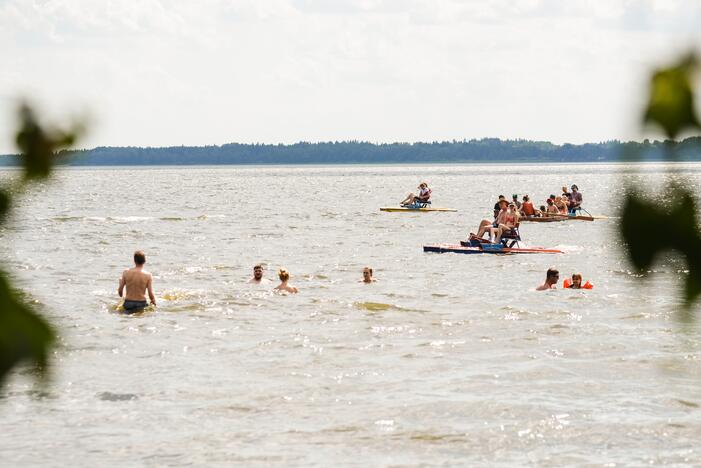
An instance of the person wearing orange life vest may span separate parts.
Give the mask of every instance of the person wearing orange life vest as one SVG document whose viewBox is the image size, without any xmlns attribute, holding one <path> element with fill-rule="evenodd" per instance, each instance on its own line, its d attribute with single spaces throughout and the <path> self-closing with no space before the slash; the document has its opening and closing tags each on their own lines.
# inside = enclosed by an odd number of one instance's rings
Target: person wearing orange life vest
<svg viewBox="0 0 701 468">
<path fill-rule="evenodd" d="M 416 203 L 428 202 L 430 199 L 432 191 L 428 186 L 426 182 L 421 182 L 419 186 L 418 185 L 419 190 L 418 194 L 410 193 L 407 196 L 400 204 L 401 206 L 412 205 Z"/>
<path fill-rule="evenodd" d="M 582 275 L 578 273 L 573 273 L 571 279 L 566 279 L 563 284 L 563 288 L 576 289 L 593 289 L 593 285 L 588 281 L 582 284 Z"/>
</svg>

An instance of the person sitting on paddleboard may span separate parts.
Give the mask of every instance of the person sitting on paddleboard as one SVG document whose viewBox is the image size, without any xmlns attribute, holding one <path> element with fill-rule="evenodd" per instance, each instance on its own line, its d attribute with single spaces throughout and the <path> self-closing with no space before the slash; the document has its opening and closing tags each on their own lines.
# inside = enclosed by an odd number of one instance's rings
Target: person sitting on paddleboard
<svg viewBox="0 0 701 468">
<path fill-rule="evenodd" d="M 498 235 L 498 230 L 499 226 L 505 223 L 505 219 L 508 209 L 508 202 L 505 198 L 501 198 L 497 203 L 500 208 L 495 220 L 492 222 L 488 220 L 481 220 L 478 231 L 476 235 L 474 233 L 470 233 L 470 237 L 474 236 L 481 239 L 485 233 L 489 233 L 489 241 L 492 242 L 494 237 Z"/>
<path fill-rule="evenodd" d="M 547 270 L 546 275 L 546 279 L 544 283 L 536 288 L 537 291 L 541 291 L 545 290 L 556 289 L 556 286 L 559 279 L 559 271 L 552 267 Z"/>
<path fill-rule="evenodd" d="M 536 211 L 528 195 L 524 195 L 522 204 L 521 205 L 520 210 L 522 215 L 527 217 L 531 217 L 536 215 Z"/>
<path fill-rule="evenodd" d="M 420 203 L 429 201 L 431 196 L 432 190 L 428 186 L 426 182 L 423 182 L 418 186 L 419 190 L 418 194 L 410 193 L 407 196 L 400 204 L 401 206 L 412 205 L 418 202 Z"/>
<path fill-rule="evenodd" d="M 522 203 L 518 201 L 518 196 L 517 194 L 513 194 L 512 197 L 512 202 L 519 210 L 521 207 Z"/>
<path fill-rule="evenodd" d="M 551 194 L 551 198 L 548 198 L 546 201 L 547 206 L 545 211 L 547 215 L 559 214 L 559 210 L 557 206 L 556 206 L 554 202 L 555 196 Z"/>
<path fill-rule="evenodd" d="M 571 186 L 572 191 L 570 197 L 569 213 L 574 214 L 581 206 L 583 199 L 581 192 L 579 192 L 576 184 Z"/>
<path fill-rule="evenodd" d="M 495 243 L 500 243 L 502 237 L 504 233 L 509 232 L 517 226 L 519 222 L 519 212 L 514 203 L 510 203 L 504 216 L 503 217 L 503 223 L 498 225 L 496 232 L 496 237 L 494 240 Z"/>
<path fill-rule="evenodd" d="M 561 196 L 557 196 L 554 201 L 555 206 L 558 208 L 559 215 L 560 214 L 566 215 L 568 212 L 568 206 L 566 201 Z"/>
<path fill-rule="evenodd" d="M 571 193 L 568 191 L 567 186 L 562 186 L 562 193 L 563 199 L 569 203 L 571 199 Z"/>
<path fill-rule="evenodd" d="M 498 197 L 498 201 L 495 203 L 494 208 L 494 217 L 495 221 L 502 209 L 501 202 L 506 200 L 504 195 L 499 195 Z"/>
</svg>

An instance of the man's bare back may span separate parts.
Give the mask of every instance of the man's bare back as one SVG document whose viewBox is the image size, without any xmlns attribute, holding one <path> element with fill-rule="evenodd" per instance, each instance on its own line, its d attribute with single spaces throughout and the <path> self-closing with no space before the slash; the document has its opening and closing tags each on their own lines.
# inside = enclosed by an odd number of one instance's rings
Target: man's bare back
<svg viewBox="0 0 701 468">
<path fill-rule="evenodd" d="M 141 267 L 137 266 L 124 271 L 120 280 L 119 291 L 119 295 L 123 296 L 124 289 L 126 286 L 126 294 L 124 294 L 125 300 L 138 301 L 146 301 L 146 292 L 148 291 L 149 298 L 151 303 L 155 305 L 155 296 L 153 292 L 153 279 L 152 274 L 146 271 Z"/>
</svg>

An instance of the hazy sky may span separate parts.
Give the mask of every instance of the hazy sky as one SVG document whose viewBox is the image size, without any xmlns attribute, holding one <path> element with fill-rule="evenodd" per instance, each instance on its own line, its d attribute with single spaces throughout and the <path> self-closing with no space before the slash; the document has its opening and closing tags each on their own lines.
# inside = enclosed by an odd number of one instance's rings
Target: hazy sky
<svg viewBox="0 0 701 468">
<path fill-rule="evenodd" d="M 283 142 L 356 139 L 383 142 L 493 137 L 538 139 L 572 143 L 638 137 L 636 117 L 650 68 L 663 64 L 695 45 L 701 51 L 701 0 L 256 0 L 0 0 L 0 153 L 12 150 L 10 139 L 17 99 L 29 96 L 46 114 L 64 116 L 88 111 L 92 118 L 92 132 L 83 145 L 202 145 L 232 142 Z"/>
</svg>

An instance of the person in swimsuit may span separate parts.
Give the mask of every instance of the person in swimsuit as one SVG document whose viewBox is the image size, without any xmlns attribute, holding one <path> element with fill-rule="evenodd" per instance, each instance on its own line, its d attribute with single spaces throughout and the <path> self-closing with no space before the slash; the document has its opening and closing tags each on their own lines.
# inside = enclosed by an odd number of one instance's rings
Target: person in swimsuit
<svg viewBox="0 0 701 468">
<path fill-rule="evenodd" d="M 499 226 L 505 222 L 505 217 L 508 210 L 508 201 L 505 199 L 500 199 L 498 203 L 500 210 L 496 218 L 493 222 L 488 220 L 482 220 L 479 226 L 477 234 L 470 233 L 470 237 L 474 236 L 481 239 L 485 233 L 489 233 L 489 239 L 491 243 L 493 239 L 497 235 Z"/>
<path fill-rule="evenodd" d="M 560 214 L 559 211 L 558 207 L 554 204 L 554 196 L 553 198 L 549 198 L 546 200 L 547 206 L 545 211 L 547 215 Z"/>
<path fill-rule="evenodd" d="M 521 205 L 520 211 L 523 216 L 531 217 L 536 215 L 536 211 L 528 195 L 524 195 L 522 204 Z"/>
<path fill-rule="evenodd" d="M 373 269 L 367 266 L 363 269 L 362 273 L 363 277 L 361 281 L 361 282 L 366 283 L 372 283 L 376 281 L 373 277 Z"/>
<path fill-rule="evenodd" d="M 289 272 L 284 268 L 279 268 L 278 275 L 281 283 L 273 289 L 276 291 L 281 292 L 294 293 L 298 293 L 298 289 L 296 287 L 288 285 L 288 281 L 290 277 Z"/>
<path fill-rule="evenodd" d="M 559 271 L 552 267 L 547 270 L 546 275 L 546 279 L 544 283 L 536 288 L 537 291 L 541 291 L 545 290 L 556 289 L 556 285 L 559 279 Z"/>
<path fill-rule="evenodd" d="M 501 238 L 505 232 L 509 232 L 517 226 L 519 222 L 519 212 L 514 203 L 509 203 L 507 211 L 503 219 L 503 223 L 498 226 L 496 230 L 496 237 L 494 241 L 496 243 L 501 242 Z"/>
<path fill-rule="evenodd" d="M 256 264 L 253 269 L 253 277 L 248 280 L 248 284 L 267 284 L 271 282 L 263 276 L 263 266 L 260 264 Z"/>
<path fill-rule="evenodd" d="M 429 201 L 431 196 L 432 190 L 428 186 L 426 182 L 423 182 L 418 186 L 419 190 L 418 194 L 410 193 L 407 196 L 400 204 L 400 206 L 412 205 L 416 203 L 427 202 Z"/>
<path fill-rule="evenodd" d="M 118 295 L 124 298 L 123 308 L 128 313 L 133 313 L 142 311 L 147 305 L 145 293 L 147 290 L 151 304 L 155 306 L 156 302 L 153 290 L 153 279 L 152 274 L 143 269 L 146 259 L 144 251 L 136 251 L 133 258 L 136 265 L 132 268 L 124 270 L 120 278 L 118 290 Z M 124 290 L 126 287 L 126 294 Z"/>
</svg>

